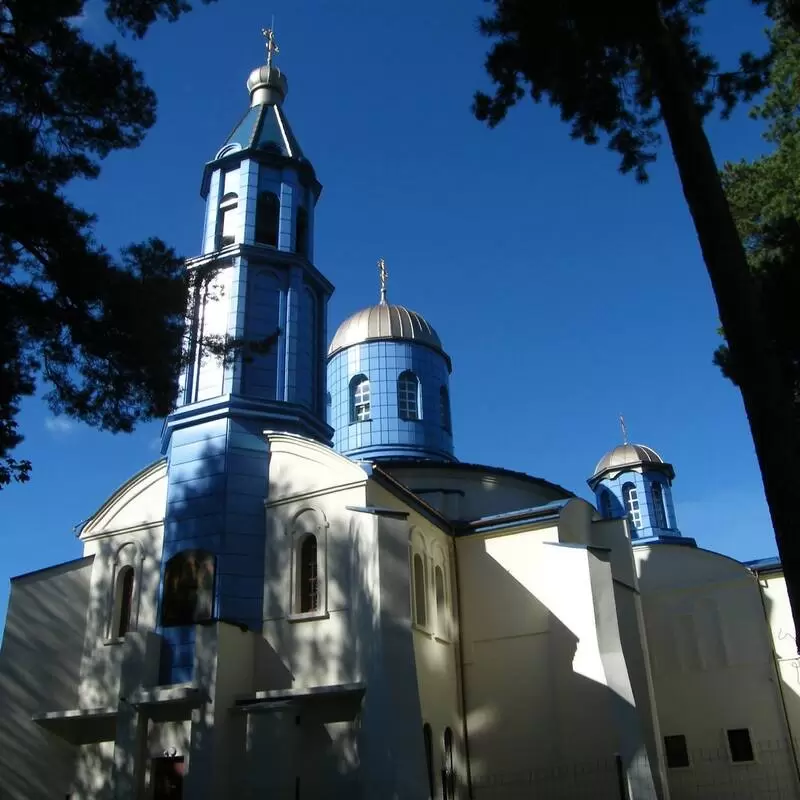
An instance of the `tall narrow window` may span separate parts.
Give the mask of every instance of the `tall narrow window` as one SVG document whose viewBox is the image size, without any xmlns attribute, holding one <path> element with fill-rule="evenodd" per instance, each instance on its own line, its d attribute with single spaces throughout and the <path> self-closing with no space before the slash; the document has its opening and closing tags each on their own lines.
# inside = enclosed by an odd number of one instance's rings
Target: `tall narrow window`
<svg viewBox="0 0 800 800">
<path fill-rule="evenodd" d="M 414 618 L 417 625 L 425 626 L 427 621 L 426 610 L 426 593 L 423 557 L 419 553 L 415 553 L 413 559 L 414 606 Z"/>
<path fill-rule="evenodd" d="M 295 233 L 295 249 L 297 253 L 302 256 L 308 256 L 308 211 L 302 206 L 297 208 L 296 214 Z"/>
<path fill-rule="evenodd" d="M 444 800 L 455 800 L 455 773 L 453 749 L 453 734 L 451 729 L 447 727 L 444 732 L 443 740 L 444 758 L 444 763 L 442 772 L 443 794 Z"/>
<path fill-rule="evenodd" d="M 755 760 L 749 728 L 743 728 L 741 729 L 731 729 L 727 730 L 727 736 L 731 760 L 734 762 L 749 762 Z"/>
<path fill-rule="evenodd" d="M 132 566 L 126 566 L 120 569 L 117 579 L 116 593 L 117 599 L 115 605 L 118 609 L 118 614 L 116 622 L 116 637 L 122 637 L 131 629 L 131 617 L 135 574 Z"/>
<path fill-rule="evenodd" d="M 161 615 L 163 627 L 186 625 L 211 619 L 213 614 L 213 605 L 215 562 L 213 554 L 200 550 L 191 550 L 178 553 L 168 561 L 165 568 Z"/>
<path fill-rule="evenodd" d="M 626 509 L 633 526 L 637 530 L 641 528 L 642 522 L 637 490 L 633 483 L 627 483 L 622 486 L 622 491 Z"/>
<path fill-rule="evenodd" d="M 443 571 L 441 566 L 437 565 L 434 571 L 434 583 L 437 617 L 437 625 L 438 633 L 445 638 L 447 634 L 447 612 L 445 591 L 444 576 Z"/>
<path fill-rule="evenodd" d="M 263 191 L 258 194 L 256 209 L 256 220 L 255 239 L 257 243 L 269 245 L 276 247 L 278 243 L 278 232 L 280 203 L 277 195 L 269 191 Z"/>
<path fill-rule="evenodd" d="M 398 413 L 400 418 L 404 420 L 416 420 L 420 419 L 419 406 L 419 380 L 413 372 L 409 371 L 403 371 L 398 378 Z"/>
<path fill-rule="evenodd" d="M 449 397 L 447 387 L 443 386 L 440 389 L 440 421 L 443 429 L 449 432 L 451 431 L 451 421 Z"/>
<path fill-rule="evenodd" d="M 429 796 L 431 799 L 435 797 L 434 775 L 433 752 L 432 733 L 430 724 L 426 723 L 423 726 L 423 734 L 426 762 L 426 766 L 429 788 Z"/>
<path fill-rule="evenodd" d="M 609 518 L 612 516 L 611 497 L 610 493 L 606 490 L 602 490 L 600 497 L 600 509 L 601 515 L 605 518 Z"/>
<path fill-rule="evenodd" d="M 237 238 L 238 216 L 238 195 L 234 192 L 228 192 L 221 199 L 219 208 L 220 214 L 218 232 L 218 247 L 221 248 L 235 243 Z"/>
<path fill-rule="evenodd" d="M 301 544 L 300 553 L 299 595 L 300 599 L 300 613 L 317 611 L 319 607 L 319 582 L 317 552 L 317 538 L 313 535 L 308 535 Z"/>
<path fill-rule="evenodd" d="M 351 422 L 362 422 L 370 419 L 370 386 L 369 381 L 365 375 L 358 375 L 352 379 L 350 386 L 351 388 Z"/>
<path fill-rule="evenodd" d="M 654 481 L 651 486 L 655 526 L 661 529 L 667 529 L 667 524 L 664 501 L 663 494 L 663 488 L 661 483 Z"/>
</svg>

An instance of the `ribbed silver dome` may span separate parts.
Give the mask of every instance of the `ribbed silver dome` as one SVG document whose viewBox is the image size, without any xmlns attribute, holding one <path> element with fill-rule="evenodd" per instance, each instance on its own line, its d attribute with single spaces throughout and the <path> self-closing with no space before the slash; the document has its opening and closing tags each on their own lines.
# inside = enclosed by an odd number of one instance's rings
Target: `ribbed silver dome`
<svg viewBox="0 0 800 800">
<path fill-rule="evenodd" d="M 665 464 L 660 455 L 650 447 L 638 444 L 622 444 L 609 451 L 598 463 L 594 471 L 594 476 L 609 469 L 615 469 L 620 467 L 642 463 Z"/>
<path fill-rule="evenodd" d="M 444 353 L 439 336 L 432 327 L 421 315 L 402 306 L 385 303 L 380 303 L 361 310 L 351 316 L 340 325 L 331 342 L 328 352 L 329 358 L 337 352 L 353 345 L 373 340 L 403 340 L 417 342 L 431 347 Z"/>
<path fill-rule="evenodd" d="M 288 93 L 288 81 L 279 68 L 273 65 L 264 64 L 252 70 L 247 80 L 247 88 L 250 94 L 252 106 L 268 103 L 280 105 Z"/>
</svg>

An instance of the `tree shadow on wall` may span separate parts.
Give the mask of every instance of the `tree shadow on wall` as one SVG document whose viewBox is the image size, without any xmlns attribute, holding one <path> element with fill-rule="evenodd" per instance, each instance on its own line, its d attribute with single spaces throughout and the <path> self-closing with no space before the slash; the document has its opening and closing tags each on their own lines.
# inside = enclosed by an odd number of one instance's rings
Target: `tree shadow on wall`
<svg viewBox="0 0 800 800">
<path fill-rule="evenodd" d="M 121 546 L 131 540 L 123 534 L 97 540 L 97 555 L 49 568 L 14 581 L 0 664 L 0 797 L 24 800 L 58 797 L 106 797 L 112 790 L 105 777 L 111 772 L 119 681 L 124 662 L 141 663 L 145 657 L 143 638 L 133 633 L 120 638 L 114 627 L 114 568 Z M 152 614 L 146 599 L 157 596 L 160 544 L 155 533 L 144 531 L 137 537 L 136 574 L 136 598 L 131 611 L 131 628 L 148 627 Z M 72 719 L 32 720 L 48 713 L 72 711 Z"/>
<path fill-rule="evenodd" d="M 380 564 L 374 542 L 363 535 L 372 528 L 372 518 L 347 512 L 344 502 L 325 506 L 325 613 L 318 619 L 292 620 L 292 517 L 313 500 L 270 507 L 264 531 L 263 631 L 240 630 L 235 619 L 219 623 L 232 647 L 220 651 L 218 665 L 211 651 L 199 653 L 195 678 L 201 682 L 225 669 L 229 707 L 214 710 L 226 721 L 224 742 L 215 739 L 215 732 L 195 723 L 203 711 L 169 713 L 140 708 L 149 721 L 137 733 L 139 744 L 126 753 L 115 752 L 118 709 L 126 710 L 127 696 L 120 703 L 120 680 L 124 670 L 128 687 L 138 680 L 144 690 L 159 685 L 159 658 L 153 665 L 152 632 L 156 629 L 162 553 L 158 536 L 138 533 L 136 523 L 116 534 L 98 538 L 95 561 L 56 568 L 32 583 L 23 603 L 14 600 L 4 639 L 0 689 L 9 700 L 0 718 L 0 799 L 24 800 L 70 796 L 72 800 L 114 797 L 129 788 L 149 798 L 147 771 L 152 759 L 166 753 L 199 754 L 213 756 L 217 771 L 223 764 L 231 797 L 264 796 L 318 798 L 364 796 L 360 763 L 366 747 L 370 758 L 395 767 L 380 795 L 390 797 L 395 784 L 412 779 L 389 737 L 362 737 L 363 709 L 333 710 L 306 699 L 288 701 L 257 713 L 229 712 L 243 698 L 262 692 L 366 684 L 379 694 L 384 643 L 394 639 L 410 644 L 407 532 L 381 544 Z M 139 604 L 131 632 L 117 639 L 110 635 L 115 605 L 113 560 L 120 547 L 136 538 L 140 549 Z M 214 515 L 215 496 L 200 482 L 185 485 L 170 510 L 206 509 L 208 517 Z M 44 726 L 31 721 L 31 715 L 74 709 L 90 712 L 91 722 Z M 398 606 L 381 619 L 377 575 L 406 587 L 390 600 Z M 425 761 L 419 708 L 409 710 L 418 743 L 419 771 Z M 270 500 L 293 497 L 299 487 L 270 481 Z M 136 759 L 137 771 L 133 786 L 123 783 L 122 757 Z M 248 669 L 237 663 L 243 639 L 250 639 Z M 220 454 L 208 445 L 198 459 L 209 463 Z M 387 714 L 391 710 L 374 704 L 370 714 Z M 187 786 L 193 770 L 190 756 L 187 760 Z M 412 657 L 407 672 L 416 681 Z"/>
</svg>

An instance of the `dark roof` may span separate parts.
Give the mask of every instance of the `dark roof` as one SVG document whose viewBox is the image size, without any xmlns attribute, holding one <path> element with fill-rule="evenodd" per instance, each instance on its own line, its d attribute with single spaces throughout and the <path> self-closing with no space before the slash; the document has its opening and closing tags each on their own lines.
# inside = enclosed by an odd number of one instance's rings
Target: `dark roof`
<svg viewBox="0 0 800 800">
<path fill-rule="evenodd" d="M 379 459 L 375 461 L 384 471 L 407 467 L 427 469 L 445 469 L 449 471 L 479 472 L 505 476 L 536 484 L 543 487 L 562 494 L 566 498 L 577 497 L 574 493 L 555 483 L 521 472 L 498 467 L 457 461 L 449 462 L 437 461 L 430 459 Z"/>
<path fill-rule="evenodd" d="M 558 519 L 562 511 L 571 500 L 571 497 L 528 508 L 519 509 L 490 515 L 459 524 L 459 532 L 463 534 L 477 532 L 486 532 L 494 530 L 506 530 L 510 528 L 550 520 Z"/>
<path fill-rule="evenodd" d="M 276 152 L 286 157 L 303 160 L 304 156 L 297 140 L 292 131 L 287 118 L 279 106 L 271 104 L 261 104 L 250 108 L 225 141 L 223 148 L 233 144 L 238 144 L 242 150 L 249 149 L 264 150 Z"/>
</svg>

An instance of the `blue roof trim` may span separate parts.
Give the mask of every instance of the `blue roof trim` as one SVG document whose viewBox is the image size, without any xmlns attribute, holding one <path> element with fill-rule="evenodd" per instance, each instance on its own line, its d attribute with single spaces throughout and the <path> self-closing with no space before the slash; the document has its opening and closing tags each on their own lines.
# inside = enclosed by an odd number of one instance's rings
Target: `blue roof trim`
<svg viewBox="0 0 800 800">
<path fill-rule="evenodd" d="M 762 558 L 743 562 L 745 566 L 755 572 L 779 571 L 782 570 L 782 563 L 777 556 Z"/>
<path fill-rule="evenodd" d="M 666 544 L 691 547 L 697 548 L 697 544 L 695 539 L 690 537 L 666 535 L 660 535 L 658 536 L 643 537 L 636 539 L 631 538 L 632 546 L 634 547 L 642 545 L 661 544 Z"/>
</svg>

